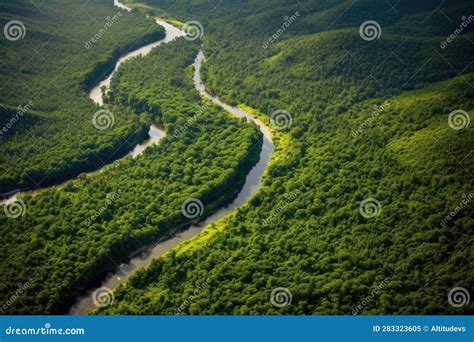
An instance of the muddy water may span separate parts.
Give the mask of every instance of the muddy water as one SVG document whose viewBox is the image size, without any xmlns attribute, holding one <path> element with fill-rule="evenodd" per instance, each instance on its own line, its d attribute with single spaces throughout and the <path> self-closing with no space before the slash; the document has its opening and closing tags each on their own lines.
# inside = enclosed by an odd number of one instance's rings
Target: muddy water
<svg viewBox="0 0 474 342">
<path fill-rule="evenodd" d="M 200 70 L 205 59 L 202 51 L 200 51 L 194 63 L 194 81 L 195 87 L 201 95 L 238 117 L 244 117 L 256 123 L 263 134 L 263 147 L 260 154 L 260 160 L 252 169 L 247 176 L 243 187 L 235 199 L 227 206 L 222 208 L 217 212 L 203 221 L 173 235 L 163 237 L 160 241 L 137 252 L 129 261 L 118 266 L 117 270 L 109 275 L 102 283 L 100 287 L 106 287 L 112 290 L 120 284 L 125 283 L 133 272 L 138 269 L 146 267 L 151 263 L 153 259 L 164 254 L 184 241 L 190 239 L 198 234 L 207 226 L 230 213 L 250 200 L 262 186 L 262 177 L 274 149 L 274 145 L 272 139 L 271 130 L 262 122 L 243 110 L 229 105 L 222 101 L 217 97 L 207 92 L 200 75 Z M 79 298 L 75 305 L 71 309 L 70 314 L 77 315 L 82 315 L 95 308 L 93 300 L 93 294 L 95 290 L 91 290 L 87 295 Z M 168 24 L 164 26 L 161 21 L 157 19 L 157 22 L 165 27 L 167 39 L 169 31 L 169 25 L 172 28 L 171 35 L 175 37 L 180 36 L 176 34 L 177 28 Z M 180 31 L 180 35 L 184 35 L 184 32 Z M 116 5 L 119 1 L 115 0 Z"/>
</svg>

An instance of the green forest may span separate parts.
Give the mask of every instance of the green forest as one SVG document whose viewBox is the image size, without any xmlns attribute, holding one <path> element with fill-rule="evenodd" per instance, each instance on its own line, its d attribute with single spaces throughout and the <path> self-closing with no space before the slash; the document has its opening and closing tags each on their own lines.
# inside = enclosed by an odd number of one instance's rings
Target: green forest
<svg viewBox="0 0 474 342">
<path fill-rule="evenodd" d="M 2 21 L 21 15 L 31 28 L 19 45 L 7 42 L 0 47 L 2 84 L 0 122 L 3 126 L 35 94 L 18 127 L 0 138 L 3 150 L 0 192 L 34 185 L 39 178 L 45 184 L 71 178 L 126 154 L 135 143 L 144 139 L 150 121 L 162 123 L 168 135 L 138 158 L 124 157 L 98 174 L 80 177 L 61 186 L 24 198 L 25 214 L 13 220 L 0 211 L 1 271 L 0 296 L 4 302 L 14 295 L 19 283 L 31 282 L 31 286 L 8 309 L 7 314 L 65 314 L 80 294 L 99 285 L 106 274 L 140 247 L 156 240 L 178 225 L 190 223 L 180 210 L 184 200 L 198 197 L 204 204 L 206 217 L 230 202 L 243 186 L 247 174 L 258 161 L 263 139 L 256 125 L 237 119 L 201 97 L 194 88 L 192 63 L 201 47 L 206 57 L 203 72 L 205 87 L 228 103 L 246 109 L 272 127 L 276 149 L 265 172 L 261 189 L 248 203 L 133 274 L 127 283 L 115 289 L 113 304 L 90 312 L 99 315 L 352 315 L 361 302 L 368 302 L 355 314 L 474 314 L 474 302 L 457 308 L 449 303 L 448 292 L 459 286 L 474 294 L 474 238 L 473 232 L 474 154 L 474 103 L 473 24 L 445 43 L 469 16 L 474 6 L 467 0 L 454 0 L 440 5 L 429 0 L 390 2 L 323 0 L 302 3 L 285 0 L 224 0 L 215 6 L 207 0 L 157 0 L 123 1 L 136 9 L 120 18 L 97 45 L 79 56 L 71 46 L 81 47 L 103 24 L 103 18 L 118 11 L 110 1 L 99 1 L 91 11 L 80 10 L 59 38 L 57 28 L 79 4 L 71 0 L 62 0 L 66 7 L 45 6 L 44 11 L 27 17 L 26 2 L 2 3 Z M 181 23 L 198 20 L 204 28 L 201 42 L 181 38 L 154 49 L 149 55 L 125 62 L 112 79 L 106 107 L 116 115 L 113 130 L 97 131 L 91 124 L 91 115 L 98 109 L 87 96 L 87 90 L 129 44 L 143 44 L 164 34 L 162 30 L 143 14 Z M 47 63 L 22 67 L 29 58 L 37 59 L 38 50 L 23 51 L 26 43 L 39 48 L 53 36 L 52 47 L 42 54 Z M 380 27 L 378 38 L 365 38 L 360 24 L 375 19 Z M 279 306 L 272 302 L 273 291 L 281 287 L 290 294 L 289 304 Z M 291 118 L 283 128 L 270 119 L 276 111 Z M 376 213 L 364 215 L 361 208 L 366 199 L 377 203 Z M 113 196 L 113 202 L 92 223 L 90 218 Z M 89 14 L 97 17 L 96 26 L 79 25 Z M 364 301 L 374 288 L 381 289 L 370 301 Z M 186 123 L 197 113 L 202 113 L 192 126 Z M 462 113 L 462 127 L 451 115 Z M 72 58 L 79 60 L 63 70 Z"/>
<path fill-rule="evenodd" d="M 457 108 L 473 114 L 472 33 L 465 33 L 471 38 L 459 37 L 444 51 L 437 46 L 456 28 L 456 22 L 447 21 L 430 2 L 403 2 L 392 12 L 386 3 L 375 9 L 370 1 L 360 1 L 345 12 L 348 2 L 312 2 L 303 9 L 297 4 L 287 5 L 287 1 L 273 1 L 262 10 L 258 1 L 225 1 L 211 16 L 205 0 L 192 3 L 180 2 L 171 9 L 171 15 L 182 21 L 194 19 L 204 24 L 204 48 L 207 58 L 205 83 L 216 94 L 233 104 L 244 103 L 269 116 L 275 109 L 284 109 L 292 114 L 293 123 L 290 129 L 282 133 L 290 142 L 280 147 L 265 179 L 265 186 L 250 203 L 209 231 L 205 238 L 197 238 L 154 262 L 148 269 L 139 272 L 123 287 L 116 291 L 115 304 L 97 312 L 108 314 L 175 314 L 178 307 L 192 296 L 192 303 L 181 310 L 179 314 L 349 314 L 377 284 L 386 283 L 380 294 L 364 308 L 363 314 L 400 314 L 473 313 L 473 305 L 456 309 L 448 304 L 447 293 L 457 285 L 473 290 L 474 276 L 472 265 L 474 253 L 472 201 L 445 227 L 439 222 L 473 190 L 474 157 L 472 151 L 474 139 L 472 126 L 458 131 L 448 127 L 448 114 Z M 358 24 L 373 17 L 378 19 L 384 31 L 378 40 L 367 42 L 359 37 Z M 302 14 L 277 42 L 265 50 L 262 45 L 281 25 L 285 18 L 297 11 Z M 359 203 L 370 196 L 382 203 L 379 217 L 366 220 L 359 212 Z M 292 293 L 292 304 L 282 308 L 273 306 L 269 300 L 272 289 L 285 287 Z M 458 20 L 473 7 L 466 1 L 450 2 L 443 12 Z M 269 226 L 264 224 L 271 211 L 295 191 L 301 192 Z M 171 7 L 171 1 L 149 2 L 166 10 Z M 196 284 L 208 280 L 210 285 L 196 295 Z M 352 136 L 364 122 L 371 122 L 358 135 Z M 372 121 L 374 108 L 384 108 Z M 415 24 L 425 19 L 423 27 Z"/>
<path fill-rule="evenodd" d="M 194 89 L 189 71 L 199 47 L 195 44 L 181 39 L 157 49 L 145 57 L 136 59 L 124 65 L 114 80 L 112 91 L 117 105 L 148 122 L 152 119 L 164 123 L 167 135 L 159 144 L 149 148 L 139 158 L 126 157 L 106 168 L 97 175 L 83 176 L 60 187 L 22 198 L 26 207 L 24 216 L 14 219 L 8 218 L 2 210 L 0 214 L 2 245 L 0 250 L 2 263 L 1 272 L 7 280 L 0 285 L 0 292 L 4 298 L 10 298 L 21 284 L 28 281 L 32 284 L 22 298 L 14 303 L 7 312 L 30 314 L 59 314 L 67 312 L 80 293 L 94 285 L 113 268 L 137 249 L 162 237 L 176 227 L 193 221 L 183 215 L 181 206 L 188 198 L 198 198 L 204 205 L 203 217 L 208 216 L 230 201 L 241 187 L 248 172 L 258 160 L 262 138 L 255 126 L 234 118 L 209 103 L 204 103 Z M 196 113 L 200 113 L 197 123 L 175 135 Z M 141 81 L 149 75 L 154 75 L 145 84 Z M 106 211 L 98 211 L 105 206 Z"/>
<path fill-rule="evenodd" d="M 30 0 L 0 1 L 0 23 L 3 27 L 11 19 L 21 20 L 25 26 L 25 36 L 22 40 L 10 41 L 3 34 L 0 49 L 0 81 L 2 85 L 0 104 L 2 128 L 13 119 L 14 123 L 0 135 L 0 142 L 3 152 L 0 157 L 1 172 L 0 181 L 0 193 L 18 189 L 42 187 L 68 179 L 82 172 L 94 170 L 127 153 L 132 145 L 146 137 L 148 124 L 125 108 L 112 109 L 115 119 L 113 130 L 98 130 L 93 126 L 92 117 L 100 109 L 86 96 L 89 89 L 111 71 L 116 60 L 123 54 L 164 36 L 163 30 L 151 20 L 117 9 L 109 0 L 101 0 L 86 4 L 79 1 L 46 1 L 38 10 Z M 28 108 L 23 115 L 28 120 L 15 120 L 17 112 L 26 106 Z M 97 43 L 89 43 L 97 36 Z"/>
</svg>

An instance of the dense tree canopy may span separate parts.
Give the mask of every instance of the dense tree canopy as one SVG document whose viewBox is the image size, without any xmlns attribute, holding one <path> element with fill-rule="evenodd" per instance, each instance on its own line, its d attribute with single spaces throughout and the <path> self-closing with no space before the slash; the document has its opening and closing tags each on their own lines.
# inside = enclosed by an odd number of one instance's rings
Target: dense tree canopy
<svg viewBox="0 0 474 342">
<path fill-rule="evenodd" d="M 472 201 L 466 201 L 473 188 L 474 159 L 472 149 L 474 138 L 472 125 L 456 131 L 447 121 L 452 111 L 461 109 L 473 117 L 472 35 L 469 28 L 444 50 L 438 46 L 457 27 L 460 18 L 472 9 L 467 1 L 452 2 L 441 9 L 452 19 L 447 21 L 431 2 L 400 2 L 394 11 L 385 3 L 376 6 L 370 1 L 358 1 L 353 7 L 322 1 L 305 3 L 305 8 L 282 0 L 267 2 L 263 7 L 259 1 L 224 1 L 212 12 L 205 1 L 177 2 L 170 14 L 183 21 L 193 19 L 203 22 L 206 56 L 206 84 L 215 93 L 232 103 L 244 103 L 268 115 L 278 109 L 284 109 L 292 115 L 292 127 L 278 133 L 280 140 L 263 188 L 250 204 L 168 255 L 158 259 L 146 270 L 137 272 L 128 283 L 117 291 L 115 304 L 98 312 L 109 314 L 172 314 L 192 297 L 192 304 L 181 307 L 180 314 L 350 314 L 380 284 L 382 290 L 357 313 L 372 314 L 392 313 L 403 314 L 452 313 L 472 312 L 472 304 L 457 309 L 448 303 L 448 292 L 457 285 L 472 291 L 474 275 L 471 265 L 474 255 L 472 229 Z M 382 28 L 381 38 L 371 41 L 361 39 L 358 29 L 361 22 L 377 18 Z M 279 309 L 270 302 L 271 292 L 278 287 L 286 287 L 292 294 L 292 304 Z M 295 10 L 301 14 L 288 30 L 266 49 L 263 44 Z M 381 210 L 375 218 L 364 218 L 359 211 L 360 202 L 370 198 L 378 200 Z M 172 1 L 156 0 L 149 2 L 168 10 Z M 460 205 L 462 209 L 445 225 L 442 220 Z M 209 286 L 196 295 L 196 284 L 209 280 Z"/>
<path fill-rule="evenodd" d="M 8 218 L 2 210 L 0 217 L 2 244 L 0 252 L 2 262 L 1 271 L 6 280 L 0 286 L 1 297 L 6 301 L 17 292 L 18 284 L 28 281 L 32 284 L 25 293 L 8 308 L 7 313 L 65 313 L 81 292 L 93 285 L 140 247 L 155 241 L 179 226 L 193 221 L 183 215 L 182 205 L 187 199 L 198 198 L 204 205 L 203 219 L 230 201 L 243 185 L 247 173 L 258 160 L 262 137 L 256 126 L 234 118 L 201 99 L 193 87 L 189 68 L 198 52 L 198 46 L 185 40 L 181 39 L 157 48 L 145 57 L 136 58 L 122 65 L 112 85 L 112 95 L 120 108 L 125 108 L 142 116 L 163 122 L 168 135 L 157 145 L 150 147 L 136 159 L 129 157 L 121 159 L 98 174 L 83 176 L 60 187 L 22 198 L 26 208 L 22 217 Z M 197 115 L 197 119 L 190 125 L 185 124 Z"/>
<path fill-rule="evenodd" d="M 149 0 L 128 2 L 138 9 L 127 20 L 144 13 L 182 22 L 197 20 L 204 26 L 203 47 L 207 60 L 203 70 L 206 86 L 223 100 L 242 106 L 273 126 L 276 146 L 261 188 L 251 201 L 135 274 L 115 291 L 114 303 L 93 313 L 107 314 L 472 314 L 474 302 L 458 308 L 449 304 L 448 292 L 458 286 L 473 292 L 473 216 L 474 128 L 467 123 L 474 115 L 472 44 L 472 25 L 464 28 L 446 47 L 441 45 L 458 29 L 464 15 L 472 12 L 472 4 L 465 0 L 449 1 L 440 6 L 428 0 L 388 2 L 329 0 L 298 2 L 283 0 L 224 0 L 215 5 L 207 0 Z M 164 124 L 168 136 L 136 159 L 127 157 L 95 176 L 85 176 L 33 197 L 24 197 L 25 215 L 12 220 L 0 212 L 2 276 L 7 280 L 0 284 L 0 293 L 4 303 L 16 293 L 19 283 L 32 282 L 29 288 L 9 309 L 10 313 L 64 313 L 79 294 L 98 284 L 106 272 L 140 246 L 154 241 L 176 226 L 188 222 L 181 212 L 182 202 L 193 197 L 203 200 L 206 216 L 230 201 L 259 157 L 262 136 L 254 125 L 235 119 L 202 99 L 192 86 L 192 63 L 199 49 L 198 43 L 180 39 L 124 64 L 113 79 L 107 99 L 120 124 L 106 134 L 80 135 L 98 138 L 82 147 L 93 154 L 115 147 L 114 139 L 139 137 L 152 119 Z M 111 47 L 104 60 L 92 54 L 78 72 L 64 77 L 64 85 L 76 84 L 78 88 L 59 99 L 49 100 L 23 114 L 24 129 L 2 142 L 7 152 L 2 158 L 25 169 L 38 157 L 38 173 L 58 167 L 51 160 L 64 163 L 63 174 L 71 163 L 67 153 L 55 155 L 52 146 L 73 144 L 83 125 L 67 131 L 54 118 L 58 102 L 86 100 L 82 81 L 114 51 Z M 121 45 L 143 35 L 143 26 L 126 24 L 129 29 L 121 31 Z M 379 37 L 364 40 L 360 25 L 374 19 L 380 27 Z M 8 169 L 3 189 L 21 185 L 22 175 Z M 272 302 L 272 292 L 284 287 L 290 302 L 280 307 Z M 3 104 L 2 117 L 14 115 L 18 104 L 27 104 L 19 99 Z M 51 142 L 51 146 L 26 138 L 27 130 Z M 286 115 L 286 127 L 271 119 L 277 113 Z M 52 127 L 54 139 L 40 133 L 43 126 Z M 4 54 L 18 50 L 1 47 Z M 105 202 L 108 209 L 96 215 Z M 19 85 L 18 94 L 27 92 Z M 187 123 L 200 112 L 193 124 Z"/>
<path fill-rule="evenodd" d="M 0 156 L 0 193 L 20 188 L 33 188 L 42 187 L 68 179 L 82 172 L 93 170 L 127 153 L 134 144 L 146 136 L 148 123 L 128 110 L 119 108 L 113 109 L 115 130 L 97 130 L 93 124 L 93 115 L 99 108 L 86 96 L 89 88 L 111 71 L 114 63 L 121 55 L 140 46 L 163 37 L 163 30 L 152 20 L 145 20 L 141 15 L 128 13 L 113 6 L 113 1 L 103 0 L 86 3 L 71 0 L 63 1 L 56 0 L 38 3 L 27 0 L 15 1 L 0 1 L 0 23 L 2 28 L 11 20 L 21 21 L 24 26 L 24 39 L 10 41 L 2 34 L 0 49 L 0 82 L 2 86 L 0 96 L 0 145 L 3 152 Z M 37 118 L 34 122 L 27 118 Z"/>
</svg>

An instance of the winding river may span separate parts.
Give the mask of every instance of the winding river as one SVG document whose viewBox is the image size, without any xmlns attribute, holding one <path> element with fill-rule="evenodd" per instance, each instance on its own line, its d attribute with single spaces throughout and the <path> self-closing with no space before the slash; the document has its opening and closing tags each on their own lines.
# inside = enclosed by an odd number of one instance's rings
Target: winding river
<svg viewBox="0 0 474 342">
<path fill-rule="evenodd" d="M 108 87 L 115 72 L 122 63 L 136 56 L 148 54 L 153 48 L 165 43 L 175 40 L 177 38 L 185 35 L 185 33 L 179 29 L 161 20 L 156 20 L 159 25 L 163 26 L 166 31 L 165 38 L 155 42 L 145 45 L 122 56 L 117 62 L 113 71 L 108 76 L 93 87 L 89 92 L 90 99 L 100 106 L 103 106 L 102 93 L 101 89 L 103 86 Z M 151 123 L 148 134 L 148 139 L 134 146 L 134 147 L 129 154 L 134 158 L 138 157 L 148 147 L 156 143 L 166 135 L 164 127 L 156 123 Z M 0 205 L 7 204 L 16 201 L 20 196 L 29 195 L 35 195 L 39 193 L 43 190 L 63 185 L 69 181 L 68 179 L 60 184 L 40 188 L 32 190 L 22 190 L 12 191 L 6 194 L 0 194 Z M 129 12 L 131 9 L 122 4 L 118 0 L 114 0 L 114 5 Z M 84 174 L 91 175 L 95 174 L 108 165 L 104 165 L 100 168 L 90 172 L 84 172 Z"/>
<path fill-rule="evenodd" d="M 167 252 L 182 242 L 195 236 L 202 231 L 205 227 L 232 212 L 249 201 L 252 196 L 261 188 L 262 177 L 274 148 L 271 130 L 262 122 L 243 110 L 229 105 L 207 92 L 200 75 L 200 71 L 205 58 L 201 50 L 194 61 L 194 84 L 200 94 L 239 118 L 244 117 L 256 123 L 263 134 L 263 147 L 261 151 L 259 161 L 247 175 L 245 184 L 235 199 L 228 205 L 199 223 L 192 226 L 171 236 L 166 236 L 156 243 L 143 250 L 138 251 L 132 255 L 129 261 L 119 266 L 115 272 L 108 275 L 100 286 L 112 289 L 125 282 L 135 270 L 148 266 L 153 259 Z M 128 59 L 139 54 L 144 54 L 162 43 L 171 41 L 185 33 L 177 28 L 160 20 L 156 21 L 166 29 L 166 37 L 162 40 L 146 46 L 130 53 L 122 58 Z M 91 290 L 87 295 L 80 297 L 70 311 L 71 315 L 82 315 L 94 308 L 93 297 L 94 290 Z M 100 89 L 103 85 L 109 86 L 111 75 L 103 81 L 91 92 L 91 96 L 97 103 L 101 103 Z M 117 0 L 114 0 L 114 4 L 122 9 L 131 10 Z M 118 64 L 125 61 L 121 59 Z M 155 142 L 151 140 L 150 144 Z"/>
</svg>

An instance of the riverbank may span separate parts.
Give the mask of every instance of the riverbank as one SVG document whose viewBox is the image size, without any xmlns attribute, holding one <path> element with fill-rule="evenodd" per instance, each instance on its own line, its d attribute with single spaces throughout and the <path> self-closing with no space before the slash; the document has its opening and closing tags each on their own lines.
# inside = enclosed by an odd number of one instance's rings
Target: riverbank
<svg viewBox="0 0 474 342">
<path fill-rule="evenodd" d="M 204 53 L 200 50 L 193 64 L 194 71 L 193 78 L 194 86 L 201 96 L 211 101 L 228 112 L 239 118 L 244 118 L 256 124 L 262 134 L 261 142 L 254 145 L 253 151 L 258 151 L 247 156 L 249 160 L 242 160 L 240 164 L 249 164 L 254 165 L 246 176 L 240 191 L 232 196 L 225 205 L 203 221 L 183 227 L 176 227 L 172 229 L 172 233 L 162 237 L 157 243 L 138 250 L 130 260 L 120 265 L 100 284 L 100 288 L 114 289 L 119 285 L 125 283 L 135 270 L 147 267 L 153 260 L 169 251 L 183 242 L 191 239 L 203 231 L 206 227 L 232 212 L 249 201 L 261 187 L 261 181 L 274 148 L 271 129 L 260 120 L 241 108 L 230 106 L 208 92 L 201 79 L 201 69 L 205 60 Z M 85 314 L 95 307 L 94 302 L 94 293 L 99 289 L 90 291 L 86 296 L 81 297 L 71 310 L 70 314 L 78 315 Z M 230 183 L 238 183 L 242 181 L 236 173 L 237 178 Z M 258 158 L 252 162 L 252 154 Z M 161 24 L 160 20 L 156 21 Z"/>
</svg>

